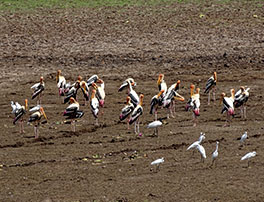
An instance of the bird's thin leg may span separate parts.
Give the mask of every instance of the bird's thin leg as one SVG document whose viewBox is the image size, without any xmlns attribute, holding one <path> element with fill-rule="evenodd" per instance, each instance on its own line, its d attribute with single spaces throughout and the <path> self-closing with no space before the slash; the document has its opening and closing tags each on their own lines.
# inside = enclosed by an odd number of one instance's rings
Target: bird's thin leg
<svg viewBox="0 0 264 202">
<path fill-rule="evenodd" d="M 172 102 L 173 108 L 172 106 L 173 110 L 173 116 L 177 115 L 176 114 L 176 107 L 175 100 L 173 100 Z"/>
<path fill-rule="evenodd" d="M 130 118 L 127 118 L 127 130 L 130 130 L 130 126 L 129 122 Z"/>
<path fill-rule="evenodd" d="M 139 128 L 139 119 L 138 117 L 137 123 L 138 135 L 140 133 Z"/>
<path fill-rule="evenodd" d="M 213 99 L 215 104 L 216 96 L 215 98 L 216 91 L 216 87 L 213 87 Z"/>
<path fill-rule="evenodd" d="M 21 121 L 22 131 L 22 133 L 25 133 L 24 128 L 24 121 L 22 117 Z"/>
<path fill-rule="evenodd" d="M 172 118 L 174 118 L 173 105 L 174 100 L 173 102 L 172 100 L 169 108 L 170 108 L 170 113 Z"/>
<path fill-rule="evenodd" d="M 170 119 L 171 110 L 169 106 L 167 114 L 167 119 Z"/>
<path fill-rule="evenodd" d="M 76 132 L 76 122 L 77 121 L 73 120 L 73 132 Z"/>
<path fill-rule="evenodd" d="M 210 96 L 211 92 L 209 90 L 208 97 L 208 105 L 210 105 Z"/>
<path fill-rule="evenodd" d="M 156 129 L 156 136 L 158 136 L 158 126 Z"/>
<path fill-rule="evenodd" d="M 246 113 L 246 104 L 244 107 L 244 119 L 246 119 L 247 118 Z"/>
<path fill-rule="evenodd" d="M 157 121 L 157 109 L 155 109 L 155 121 Z"/>
<path fill-rule="evenodd" d="M 136 131 L 137 127 L 136 121 L 135 120 L 134 129 L 135 134 L 137 134 L 137 129 Z"/>
<path fill-rule="evenodd" d="M 248 161 L 248 168 L 249 166 L 249 159 Z"/>
<path fill-rule="evenodd" d="M 196 127 L 197 123 L 197 118 L 195 114 L 193 112 L 193 126 Z"/>
<path fill-rule="evenodd" d="M 95 125 L 98 126 L 99 126 L 98 119 L 99 118 L 95 118 Z"/>
</svg>

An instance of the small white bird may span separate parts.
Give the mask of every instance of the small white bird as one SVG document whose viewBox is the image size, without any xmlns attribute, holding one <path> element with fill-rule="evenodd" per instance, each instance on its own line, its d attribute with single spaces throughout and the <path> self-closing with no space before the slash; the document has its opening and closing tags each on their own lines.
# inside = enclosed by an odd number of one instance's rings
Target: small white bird
<svg viewBox="0 0 264 202">
<path fill-rule="evenodd" d="M 162 126 L 163 122 L 162 124 L 162 121 L 158 120 L 156 121 L 154 121 L 148 124 L 147 128 L 154 128 L 155 130 L 154 134 L 157 135 L 158 135 L 158 127 Z"/>
<path fill-rule="evenodd" d="M 214 162 L 216 165 L 215 161 L 218 156 L 218 147 L 219 143 L 217 140 L 216 144 L 216 148 L 212 155 L 212 162 L 211 166 L 213 166 Z"/>
<path fill-rule="evenodd" d="M 256 156 L 257 152 L 256 154 L 256 151 L 252 151 L 254 152 L 250 152 L 245 155 L 241 158 L 241 162 L 243 160 L 248 160 L 248 168 L 249 166 L 249 159 Z"/>
<path fill-rule="evenodd" d="M 197 145 L 200 145 L 205 138 L 205 134 L 201 132 L 200 135 L 199 139 L 197 140 L 199 141 L 196 141 L 190 145 L 187 149 L 188 150 L 192 149 L 197 147 Z"/>
<path fill-rule="evenodd" d="M 203 163 L 205 158 L 206 160 L 206 153 L 204 147 L 202 145 L 198 144 L 196 148 L 197 148 L 201 155 L 201 160 Z"/>
<path fill-rule="evenodd" d="M 240 140 L 241 144 L 243 144 L 247 138 L 248 136 L 247 135 L 247 131 L 244 131 L 246 132 L 242 135 Z"/>
<path fill-rule="evenodd" d="M 157 167 L 156 171 L 160 169 L 159 168 L 160 164 L 164 162 L 164 157 L 161 158 L 156 160 L 152 162 L 151 161 L 151 165 L 157 165 Z"/>
</svg>

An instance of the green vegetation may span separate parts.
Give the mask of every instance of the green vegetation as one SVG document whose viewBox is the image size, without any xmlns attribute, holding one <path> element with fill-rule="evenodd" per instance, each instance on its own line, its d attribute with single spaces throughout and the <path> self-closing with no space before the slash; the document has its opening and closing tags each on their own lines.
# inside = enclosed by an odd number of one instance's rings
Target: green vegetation
<svg viewBox="0 0 264 202">
<path fill-rule="evenodd" d="M 180 3 L 199 3 L 206 2 L 206 0 L 0 0 L 0 11 L 31 11 L 37 9 L 47 9 L 54 8 L 56 9 L 75 8 L 89 7 L 92 8 L 106 6 L 113 7 L 122 6 L 120 7 L 127 6 L 147 6 L 163 4 Z M 214 2 L 219 3 L 229 3 L 233 1 L 240 1 L 238 0 L 214 0 Z M 252 3 L 259 3 L 263 6 L 264 0 L 251 0 Z M 239 0 L 242 1 L 250 1 L 248 0 Z"/>
</svg>

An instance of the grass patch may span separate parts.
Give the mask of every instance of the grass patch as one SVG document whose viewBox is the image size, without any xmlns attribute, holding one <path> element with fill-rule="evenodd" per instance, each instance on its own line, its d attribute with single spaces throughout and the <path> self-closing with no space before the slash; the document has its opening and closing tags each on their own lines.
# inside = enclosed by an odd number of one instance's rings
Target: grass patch
<svg viewBox="0 0 264 202">
<path fill-rule="evenodd" d="M 152 6 L 161 4 L 164 5 L 168 5 L 172 3 L 204 3 L 209 1 L 203 0 L 0 0 L 0 11 L 9 11 L 13 12 L 20 11 L 33 11 L 37 9 L 54 9 L 77 8 L 82 8 L 89 7 L 87 8 L 106 7 L 113 7 L 136 6 Z M 263 6 L 264 0 L 212 0 L 211 2 L 227 4 L 226 3 L 236 2 L 240 1 L 241 2 L 250 2 L 253 4 L 257 3 Z"/>
</svg>

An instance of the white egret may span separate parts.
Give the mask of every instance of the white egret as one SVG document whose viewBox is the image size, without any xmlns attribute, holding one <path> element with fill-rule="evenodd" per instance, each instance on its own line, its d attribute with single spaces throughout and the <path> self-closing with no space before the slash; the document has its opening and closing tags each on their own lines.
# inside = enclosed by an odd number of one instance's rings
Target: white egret
<svg viewBox="0 0 264 202">
<path fill-rule="evenodd" d="M 212 155 L 212 162 L 211 166 L 213 166 L 214 163 L 216 166 L 216 159 L 218 156 L 218 147 L 219 143 L 220 142 L 216 141 L 216 148 Z"/>
<path fill-rule="evenodd" d="M 151 165 L 157 165 L 156 171 L 160 169 L 159 168 L 160 164 L 164 162 L 164 157 L 161 158 L 156 160 L 152 162 L 151 161 Z"/>
<path fill-rule="evenodd" d="M 249 166 L 249 159 L 256 156 L 257 152 L 256 154 L 256 151 L 252 151 L 254 152 L 250 152 L 245 155 L 241 158 L 241 162 L 243 160 L 248 160 L 248 168 Z"/>
</svg>

